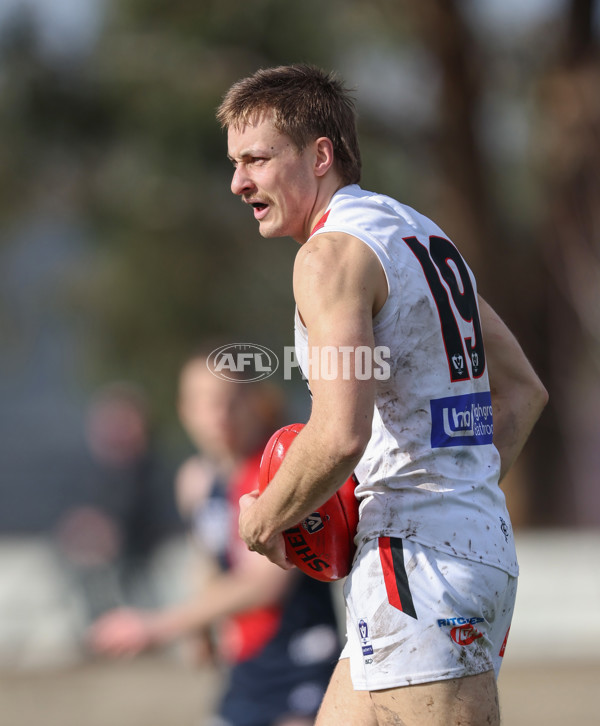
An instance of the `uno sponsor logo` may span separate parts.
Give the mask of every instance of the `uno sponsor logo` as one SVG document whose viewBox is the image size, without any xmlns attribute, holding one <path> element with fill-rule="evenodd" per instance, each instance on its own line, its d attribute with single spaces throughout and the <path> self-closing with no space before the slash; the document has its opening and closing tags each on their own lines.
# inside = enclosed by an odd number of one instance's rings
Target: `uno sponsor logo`
<svg viewBox="0 0 600 726">
<path fill-rule="evenodd" d="M 470 446 L 491 444 L 493 440 L 493 420 L 491 398 L 490 391 L 468 394 L 431 400 L 430 404 L 432 424 L 431 435 L 431 442 L 432 448 L 439 448 L 457 446 Z"/>
<path fill-rule="evenodd" d="M 212 374 L 224 380 L 239 382 L 256 382 L 272 376 L 279 366 L 279 360 L 275 353 L 265 346 L 251 343 L 230 343 L 222 346 L 212 351 L 207 358 L 206 365 Z"/>
</svg>

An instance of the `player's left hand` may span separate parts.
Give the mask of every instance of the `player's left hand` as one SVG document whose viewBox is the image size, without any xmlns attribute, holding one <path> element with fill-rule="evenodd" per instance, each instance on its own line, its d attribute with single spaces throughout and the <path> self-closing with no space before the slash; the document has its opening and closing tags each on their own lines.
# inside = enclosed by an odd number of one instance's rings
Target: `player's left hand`
<svg viewBox="0 0 600 726">
<path fill-rule="evenodd" d="M 275 534 L 265 542 L 259 541 L 254 508 L 259 495 L 258 489 L 242 496 L 239 501 L 240 510 L 239 525 L 239 533 L 249 550 L 258 552 L 283 569 L 288 570 L 294 566 L 286 557 L 285 541 L 282 533 Z"/>
</svg>

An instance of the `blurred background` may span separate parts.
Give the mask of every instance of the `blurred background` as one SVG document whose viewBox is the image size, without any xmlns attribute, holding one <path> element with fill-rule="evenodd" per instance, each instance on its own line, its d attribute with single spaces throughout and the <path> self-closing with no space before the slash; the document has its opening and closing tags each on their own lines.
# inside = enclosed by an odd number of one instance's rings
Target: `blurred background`
<svg viewBox="0 0 600 726">
<path fill-rule="evenodd" d="M 47 726 L 191 725 L 209 701 L 214 675 L 193 670 L 175 652 L 126 663 L 99 663 L 85 649 L 85 627 L 94 616 L 123 601 L 150 606 L 174 600 L 186 589 L 185 564 L 189 554 L 173 498 L 173 472 L 190 448 L 177 421 L 176 392 L 179 365 L 193 347 L 213 337 L 263 345 L 277 352 L 293 342 L 291 276 L 295 245 L 289 240 L 263 240 L 230 190 L 225 138 L 214 119 L 215 109 L 230 83 L 260 67 L 305 60 L 338 71 L 355 92 L 364 165 L 362 186 L 389 194 L 433 217 L 456 243 L 478 276 L 480 291 L 512 327 L 550 392 L 550 403 L 505 487 L 521 552 L 522 577 L 516 615 L 500 685 L 506 724 L 596 723 L 590 696 L 600 673 L 599 571 L 600 521 L 600 4 L 599 0 L 308 0 L 303 2 L 204 0 L 0 0 L 0 662 L 1 726 L 34 726 L 42 713 Z M 308 403 L 301 378 L 279 382 L 287 394 L 290 420 L 306 416 Z"/>
</svg>

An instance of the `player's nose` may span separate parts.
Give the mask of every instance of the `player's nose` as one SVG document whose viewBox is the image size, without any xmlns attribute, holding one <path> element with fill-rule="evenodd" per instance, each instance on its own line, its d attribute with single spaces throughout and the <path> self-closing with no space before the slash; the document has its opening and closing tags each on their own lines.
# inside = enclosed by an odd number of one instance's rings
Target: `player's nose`
<svg viewBox="0 0 600 726">
<path fill-rule="evenodd" d="M 253 188 L 253 184 L 246 170 L 244 165 L 240 164 L 235 169 L 232 177 L 231 186 L 231 191 L 237 195 L 241 195 Z"/>
</svg>

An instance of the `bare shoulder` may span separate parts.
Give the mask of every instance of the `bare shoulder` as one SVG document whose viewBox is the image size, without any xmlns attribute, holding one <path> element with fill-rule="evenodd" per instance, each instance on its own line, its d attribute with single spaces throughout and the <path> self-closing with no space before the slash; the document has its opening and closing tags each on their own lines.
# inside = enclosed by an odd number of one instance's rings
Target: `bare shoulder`
<svg viewBox="0 0 600 726">
<path fill-rule="evenodd" d="M 362 241 L 351 235 L 336 232 L 317 235 L 304 244 L 297 253 L 294 268 L 294 292 L 297 302 L 306 305 L 307 301 L 328 296 L 337 301 L 344 297 L 362 296 L 366 299 L 375 312 L 381 307 L 387 296 L 387 283 L 384 271 L 375 253 Z"/>
<path fill-rule="evenodd" d="M 357 238 L 349 234 L 338 232 L 317 235 L 302 245 L 297 253 L 295 267 L 318 271 L 333 272 L 335 268 L 341 268 L 347 265 L 358 266 L 375 266 L 379 264 L 377 258 L 367 245 Z"/>
</svg>

